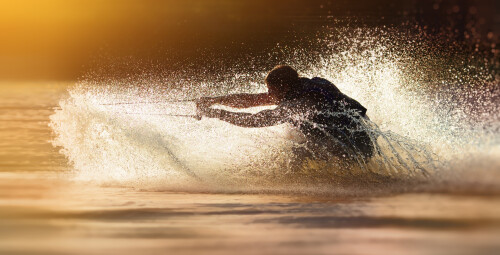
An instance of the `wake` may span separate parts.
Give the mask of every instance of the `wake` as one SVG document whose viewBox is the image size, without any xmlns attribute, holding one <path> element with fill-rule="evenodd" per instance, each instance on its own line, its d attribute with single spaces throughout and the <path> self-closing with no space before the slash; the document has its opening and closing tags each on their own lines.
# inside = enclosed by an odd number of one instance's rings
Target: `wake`
<svg viewBox="0 0 500 255">
<path fill-rule="evenodd" d="M 468 91 L 480 94 L 483 101 L 493 101 L 498 96 L 494 89 L 483 90 L 475 85 L 499 86 L 481 63 L 470 63 L 466 70 L 453 77 L 449 76 L 450 67 L 436 68 L 444 60 L 458 70 L 464 65 L 463 58 L 449 59 L 450 54 L 439 55 L 442 49 L 423 42 L 414 45 L 398 38 L 409 37 L 393 31 L 363 29 L 340 31 L 338 38 L 324 38 L 328 49 L 311 62 L 306 52 L 294 52 L 287 63 L 297 67 L 301 76 L 310 77 L 319 76 L 331 81 L 344 93 L 354 98 L 367 108 L 371 120 L 360 119 L 362 128 L 369 136 L 374 149 L 374 157 L 366 159 L 350 146 L 337 141 L 349 153 L 350 161 L 340 155 L 330 155 L 327 160 L 299 159 L 299 164 L 294 163 L 296 152 L 303 144 L 297 130 L 287 124 L 263 128 L 240 128 L 215 119 L 191 119 L 196 107 L 189 99 L 200 97 L 240 93 L 258 93 L 266 91 L 264 85 L 255 81 L 263 79 L 266 73 L 241 70 L 232 70 L 213 81 L 197 82 L 184 74 L 171 74 L 168 78 L 151 75 L 123 80 L 84 80 L 69 89 L 69 97 L 60 101 L 60 106 L 51 117 L 51 126 L 55 134 L 54 143 L 72 163 L 76 179 L 108 184 L 123 185 L 141 189 L 261 192 L 276 190 L 286 192 L 315 189 L 324 184 L 327 190 L 345 186 L 367 187 L 373 184 L 378 187 L 407 189 L 416 183 L 440 183 L 424 189 L 431 190 L 443 187 L 443 182 L 460 184 L 464 181 L 459 170 L 467 166 L 468 176 L 478 171 L 493 168 L 482 176 L 493 176 L 487 180 L 497 180 L 500 137 L 498 133 L 498 104 L 470 104 Z M 415 52 L 431 54 L 433 58 L 414 58 Z M 488 165 L 479 167 L 475 160 L 485 157 Z M 469 116 L 482 116 L 473 123 L 467 122 Z M 247 109 L 253 113 L 263 108 Z M 358 47 L 359 42 L 363 42 L 364 47 Z M 412 39 L 420 38 L 417 33 Z"/>
<path fill-rule="evenodd" d="M 323 183 L 334 182 L 342 182 L 341 178 L 350 179 L 377 175 L 382 179 L 406 179 L 414 177 L 426 177 L 435 170 L 436 157 L 427 147 L 414 141 L 389 131 L 383 131 L 372 121 L 360 119 L 371 139 L 375 149 L 375 156 L 368 160 L 353 151 L 354 161 L 330 155 L 329 160 L 319 161 L 297 159 L 292 149 L 303 145 L 288 135 L 292 132 L 298 132 L 288 125 L 257 129 L 240 128 L 212 119 L 197 120 L 189 117 L 193 114 L 194 105 L 188 101 L 161 103 L 106 103 L 118 93 L 114 88 L 81 88 L 72 89 L 69 98 L 60 102 L 60 107 L 51 118 L 51 126 L 57 135 L 54 144 L 63 147 L 62 151 L 74 165 L 78 179 L 145 187 L 152 184 L 178 187 L 187 185 L 232 186 L 264 184 L 268 186 L 301 182 L 307 183 L 320 177 Z M 302 160 L 300 167 L 290 165 L 290 160 Z"/>
</svg>

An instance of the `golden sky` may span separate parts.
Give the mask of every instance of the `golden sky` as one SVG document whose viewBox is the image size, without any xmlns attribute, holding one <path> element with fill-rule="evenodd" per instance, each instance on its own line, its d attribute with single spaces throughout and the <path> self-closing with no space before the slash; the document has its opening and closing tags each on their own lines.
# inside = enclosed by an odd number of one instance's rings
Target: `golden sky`
<svg viewBox="0 0 500 255">
<path fill-rule="evenodd" d="M 23 76 L 27 78 L 34 77 L 68 76 L 72 76 L 82 63 L 87 63 L 92 56 L 101 52 L 114 51 L 127 51 L 141 49 L 141 47 L 154 45 L 155 41 L 163 41 L 169 37 L 179 37 L 178 31 L 181 27 L 177 25 L 182 19 L 184 9 L 173 1 L 150 1 L 110 0 L 106 1 L 96 0 L 1 0 L 0 17 L 0 30 L 2 34 L 0 42 L 0 77 L 14 77 Z"/>
<path fill-rule="evenodd" d="M 381 22 L 380 17 L 384 16 L 383 22 L 389 22 L 390 18 L 406 10 L 414 10 L 419 6 L 424 6 L 420 0 L 399 1 L 383 0 L 359 0 L 355 2 L 347 0 L 197 0 L 0 0 L 0 80 L 19 79 L 77 79 L 95 64 L 96 59 L 133 56 L 167 65 L 165 58 L 175 52 L 178 59 L 195 56 L 201 52 L 250 52 L 256 55 L 262 54 L 273 45 L 292 42 L 295 37 L 303 37 L 312 42 L 318 31 L 324 27 L 320 17 L 348 17 L 357 13 L 361 16 L 375 15 L 369 22 Z M 485 2 L 484 6 L 491 6 Z M 433 0 L 422 0 L 428 2 Z"/>
<path fill-rule="evenodd" d="M 76 79 L 93 66 L 96 58 L 109 57 L 138 56 L 144 59 L 162 62 L 165 56 L 175 52 L 178 58 L 193 56 L 211 47 L 213 51 L 248 50 L 260 55 L 262 49 L 280 42 L 301 22 L 314 22 L 307 18 L 300 18 L 319 13 L 327 15 L 326 8 L 347 0 L 336 1 L 320 0 L 303 1 L 298 0 L 157 0 L 0 0 L 0 80 L 19 79 Z M 316 27 L 304 29 L 305 33 L 315 34 Z M 364 0 L 364 6 L 372 1 Z"/>
</svg>

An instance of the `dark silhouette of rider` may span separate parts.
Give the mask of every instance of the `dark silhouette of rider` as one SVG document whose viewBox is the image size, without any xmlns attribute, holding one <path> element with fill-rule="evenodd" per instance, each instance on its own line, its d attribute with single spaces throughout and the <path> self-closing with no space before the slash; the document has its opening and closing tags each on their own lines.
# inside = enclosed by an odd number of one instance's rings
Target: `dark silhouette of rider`
<svg viewBox="0 0 500 255">
<path fill-rule="evenodd" d="M 202 97 L 197 102 L 198 114 L 211 118 L 216 118 L 241 127 L 262 127 L 278 125 L 284 123 L 289 123 L 298 128 L 306 138 L 305 147 L 309 153 L 306 157 L 327 160 L 330 155 L 348 158 L 362 157 L 367 159 L 373 156 L 374 150 L 372 141 L 363 123 L 367 118 L 366 113 L 367 109 L 358 102 L 344 94 L 333 84 L 327 80 L 316 77 L 311 79 L 299 77 L 297 71 L 290 66 L 282 65 L 274 68 L 265 79 L 268 89 L 268 93 L 252 94 L 235 94 L 217 97 Z M 265 110 L 255 113 L 234 112 L 210 108 L 213 104 L 220 104 L 236 108 L 245 108 L 269 105 L 277 105 L 274 109 Z"/>
</svg>

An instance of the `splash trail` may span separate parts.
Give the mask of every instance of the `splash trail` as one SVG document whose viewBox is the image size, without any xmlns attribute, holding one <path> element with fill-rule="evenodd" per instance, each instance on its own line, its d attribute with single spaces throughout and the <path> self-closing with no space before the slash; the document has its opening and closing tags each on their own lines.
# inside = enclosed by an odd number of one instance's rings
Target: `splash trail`
<svg viewBox="0 0 500 255">
<path fill-rule="evenodd" d="M 367 107 L 370 120 L 365 123 L 376 149 L 376 156 L 370 161 L 357 160 L 355 164 L 347 165 L 338 159 L 326 162 L 306 162 L 300 172 L 289 168 L 292 147 L 299 145 L 300 133 L 289 125 L 260 128 L 240 128 L 215 119 L 204 118 L 197 121 L 193 98 L 244 92 L 257 93 L 267 90 L 262 82 L 267 70 L 232 69 L 220 74 L 219 79 L 213 80 L 208 76 L 202 83 L 185 73 L 162 76 L 148 75 L 126 79 L 100 81 L 85 79 L 69 90 L 69 97 L 60 101 L 60 107 L 51 117 L 51 126 L 57 136 L 53 142 L 73 164 L 75 178 L 107 184 L 115 184 L 147 189 L 202 191 L 262 192 L 270 191 L 289 192 L 303 191 L 346 192 L 350 186 L 357 192 L 364 189 L 371 193 L 375 188 L 405 190 L 412 188 L 431 190 L 447 189 L 452 186 L 471 187 L 466 183 L 485 182 L 492 187 L 499 181 L 500 149 L 499 81 L 488 62 L 476 53 L 441 45 L 421 37 L 418 33 L 410 35 L 388 29 L 359 28 L 355 29 L 343 29 L 322 37 L 325 50 L 311 55 L 304 51 L 293 51 L 281 62 L 297 67 L 299 75 L 310 78 L 317 76 L 330 80 L 343 92 Z M 252 108 L 245 111 L 255 112 L 264 108 Z"/>
</svg>

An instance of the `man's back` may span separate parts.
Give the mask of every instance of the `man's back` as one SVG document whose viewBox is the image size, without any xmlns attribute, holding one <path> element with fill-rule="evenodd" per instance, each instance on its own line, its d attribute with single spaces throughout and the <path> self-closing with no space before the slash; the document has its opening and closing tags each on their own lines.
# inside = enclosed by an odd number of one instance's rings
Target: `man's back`
<svg viewBox="0 0 500 255">
<path fill-rule="evenodd" d="M 277 108 L 284 107 L 289 108 L 292 113 L 288 121 L 299 128 L 306 137 L 309 143 L 316 146 L 320 143 L 324 146 L 331 147 L 326 149 L 331 150 L 333 154 L 342 155 L 359 153 L 365 157 L 371 157 L 373 154 L 373 146 L 370 138 L 363 124 L 363 118 L 366 118 L 366 109 L 360 103 L 344 94 L 334 85 L 325 79 L 315 77 L 311 79 L 301 78 L 302 89 L 291 91 Z"/>
</svg>

